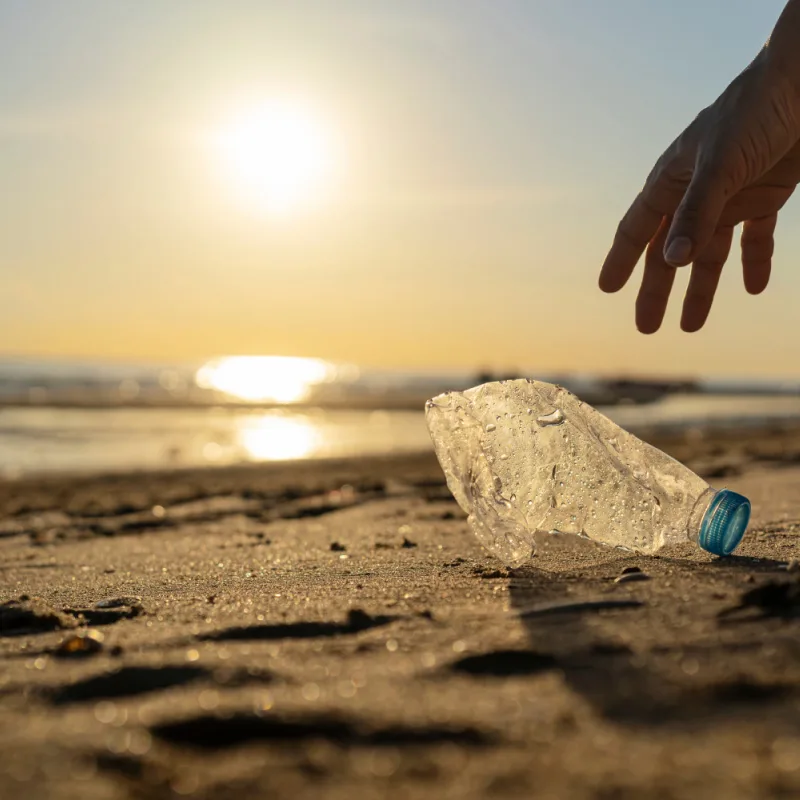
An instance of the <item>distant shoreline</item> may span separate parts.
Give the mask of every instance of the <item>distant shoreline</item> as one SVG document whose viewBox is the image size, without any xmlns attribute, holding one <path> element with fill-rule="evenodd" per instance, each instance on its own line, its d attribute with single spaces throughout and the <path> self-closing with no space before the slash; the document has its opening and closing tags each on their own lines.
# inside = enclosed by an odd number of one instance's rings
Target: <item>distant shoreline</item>
<svg viewBox="0 0 800 800">
<path fill-rule="evenodd" d="M 83 407 L 73 406 L 0 406 L 0 479 L 47 474 L 91 474 L 170 471 L 199 468 L 231 468 L 242 465 L 298 462 L 309 463 L 340 459 L 356 462 L 375 457 L 391 458 L 431 452 L 431 445 L 421 406 L 391 409 L 369 406 L 362 408 L 223 406 L 115 406 Z M 670 448 L 677 443 L 681 452 L 688 445 L 688 457 L 708 447 L 709 458 L 722 443 L 745 453 L 767 454 L 769 459 L 800 461 L 800 400 L 789 396 L 768 399 L 678 395 L 658 403 L 599 408 L 614 421 L 642 439 Z"/>
<path fill-rule="evenodd" d="M 356 394 L 340 397 L 319 397 L 287 403 L 267 400 L 247 401 L 225 396 L 186 398 L 169 396 L 118 398 L 97 392 L 77 393 L 54 393 L 51 397 L 45 390 L 40 394 L 0 397 L 0 408 L 44 408 L 93 410 L 116 409 L 191 410 L 208 408 L 252 411 L 267 410 L 307 411 L 311 409 L 345 411 L 422 411 L 427 400 L 437 392 L 419 393 L 392 391 L 361 396 Z M 730 390 L 704 388 L 698 385 L 683 384 L 678 388 L 661 388 L 652 384 L 625 382 L 624 386 L 607 385 L 597 390 L 591 389 L 587 391 L 565 386 L 587 404 L 598 407 L 638 406 L 656 403 L 670 397 L 687 396 L 716 397 L 800 397 L 800 393 L 793 390 L 777 391 L 773 388 L 739 387 Z M 460 387 L 452 391 L 464 391 Z"/>
</svg>

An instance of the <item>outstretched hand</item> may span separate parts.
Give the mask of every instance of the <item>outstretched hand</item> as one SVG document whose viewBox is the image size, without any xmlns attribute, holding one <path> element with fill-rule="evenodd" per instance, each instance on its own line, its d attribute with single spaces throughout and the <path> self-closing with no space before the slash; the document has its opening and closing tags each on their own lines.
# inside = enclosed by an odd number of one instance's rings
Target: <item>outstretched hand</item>
<svg viewBox="0 0 800 800">
<path fill-rule="evenodd" d="M 735 226 L 742 222 L 741 255 L 746 290 L 753 295 L 764 291 L 769 280 L 778 212 L 789 199 L 800 179 L 800 90 L 770 62 L 766 49 L 726 90 L 715 103 L 701 112 L 658 160 L 643 189 L 621 221 L 600 275 L 600 288 L 606 292 L 617 292 L 628 282 L 642 254 L 646 251 L 641 287 L 636 302 L 636 324 L 641 333 L 654 333 L 662 323 L 677 268 L 692 264 L 691 276 L 683 306 L 681 328 L 688 332 L 699 330 L 707 319 L 723 267 L 730 253 Z"/>
</svg>

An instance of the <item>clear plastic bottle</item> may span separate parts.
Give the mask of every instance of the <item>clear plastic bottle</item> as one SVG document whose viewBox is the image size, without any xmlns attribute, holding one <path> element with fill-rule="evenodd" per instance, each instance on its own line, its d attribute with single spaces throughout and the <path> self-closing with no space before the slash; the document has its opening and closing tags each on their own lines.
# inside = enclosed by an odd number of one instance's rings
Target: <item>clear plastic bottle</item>
<svg viewBox="0 0 800 800">
<path fill-rule="evenodd" d="M 685 466 L 626 431 L 562 387 L 533 380 L 491 382 L 466 391 L 443 394 L 426 403 L 426 417 L 436 453 L 456 501 L 469 516 L 470 525 L 484 546 L 509 566 L 519 566 L 533 555 L 535 531 L 576 535 L 615 547 L 651 555 L 666 544 L 691 541 L 715 555 L 729 555 L 739 544 L 749 521 L 750 505 L 748 499 L 729 490 L 715 490 Z"/>
</svg>

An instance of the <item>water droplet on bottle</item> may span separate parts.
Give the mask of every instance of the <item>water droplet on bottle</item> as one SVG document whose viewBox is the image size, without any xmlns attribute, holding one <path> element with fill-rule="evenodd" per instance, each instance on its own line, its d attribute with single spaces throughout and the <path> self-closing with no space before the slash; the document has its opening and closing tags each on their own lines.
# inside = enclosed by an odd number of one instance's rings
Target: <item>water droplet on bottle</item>
<svg viewBox="0 0 800 800">
<path fill-rule="evenodd" d="M 490 433 L 495 431 L 496 429 L 496 425 L 492 423 L 486 425 L 485 430 Z"/>
<path fill-rule="evenodd" d="M 556 409 L 549 414 L 538 416 L 537 419 L 538 426 L 544 427 L 563 424 L 565 420 L 565 417 L 563 413 L 560 409 Z"/>
</svg>

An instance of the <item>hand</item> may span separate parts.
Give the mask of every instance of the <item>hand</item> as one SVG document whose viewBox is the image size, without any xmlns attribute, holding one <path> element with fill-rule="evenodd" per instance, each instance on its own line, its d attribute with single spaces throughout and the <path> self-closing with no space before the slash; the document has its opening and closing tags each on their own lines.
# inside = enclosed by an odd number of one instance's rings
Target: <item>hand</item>
<svg viewBox="0 0 800 800">
<path fill-rule="evenodd" d="M 661 326 L 677 267 L 693 264 L 689 285 L 683 305 L 681 328 L 689 332 L 700 330 L 707 319 L 722 270 L 731 250 L 734 227 L 744 221 L 741 243 L 745 287 L 751 295 L 765 290 L 770 274 L 778 211 L 785 205 L 800 180 L 800 89 L 770 63 L 766 49 L 728 88 L 713 105 L 704 110 L 658 160 L 643 189 L 622 220 L 600 275 L 600 288 L 606 292 L 616 292 L 625 285 L 646 248 L 644 272 L 636 304 L 636 325 L 642 333 L 653 333 Z"/>
</svg>

